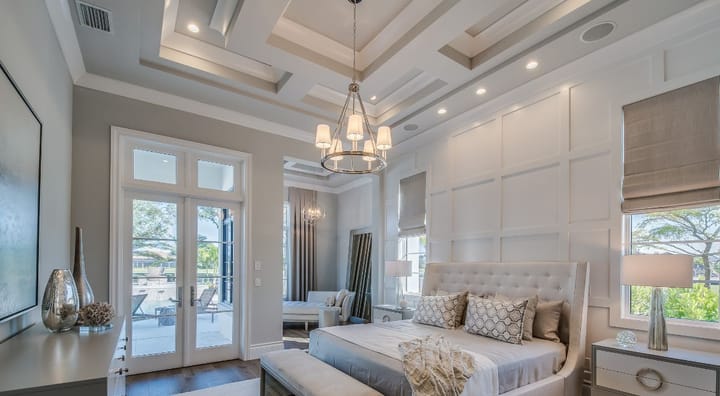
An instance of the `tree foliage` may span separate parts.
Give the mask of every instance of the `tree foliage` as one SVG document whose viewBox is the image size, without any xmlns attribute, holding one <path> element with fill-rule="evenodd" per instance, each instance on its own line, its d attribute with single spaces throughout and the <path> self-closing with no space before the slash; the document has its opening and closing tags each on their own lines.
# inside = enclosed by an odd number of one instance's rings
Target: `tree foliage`
<svg viewBox="0 0 720 396">
<path fill-rule="evenodd" d="M 694 284 L 694 288 L 671 288 L 665 290 L 665 313 L 666 317 L 706 321 L 719 321 L 719 313 L 718 273 L 720 268 L 719 255 L 720 245 L 717 241 L 720 236 L 720 207 L 709 207 L 674 210 L 633 216 L 632 232 L 633 254 L 686 254 L 694 257 L 694 278 L 705 282 Z M 651 287 L 632 287 L 631 310 L 633 314 L 647 315 L 649 310 Z"/>
</svg>

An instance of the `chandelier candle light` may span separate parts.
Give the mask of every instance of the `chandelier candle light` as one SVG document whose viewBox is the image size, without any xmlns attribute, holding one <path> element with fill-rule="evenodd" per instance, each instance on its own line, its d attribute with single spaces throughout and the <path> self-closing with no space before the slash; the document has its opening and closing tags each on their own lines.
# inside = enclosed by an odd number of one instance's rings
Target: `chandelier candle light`
<svg viewBox="0 0 720 396">
<path fill-rule="evenodd" d="M 348 0 L 353 6 L 353 66 L 352 81 L 348 87 L 348 94 L 332 135 L 328 124 L 317 124 L 315 144 L 317 148 L 321 149 L 321 165 L 326 169 L 334 173 L 357 174 L 364 174 L 378 172 L 385 168 L 387 163 L 387 152 L 392 146 L 391 129 L 387 126 L 380 126 L 376 134 L 370 124 L 359 90 L 359 85 L 356 80 L 356 59 L 357 5 L 363 0 Z"/>
</svg>

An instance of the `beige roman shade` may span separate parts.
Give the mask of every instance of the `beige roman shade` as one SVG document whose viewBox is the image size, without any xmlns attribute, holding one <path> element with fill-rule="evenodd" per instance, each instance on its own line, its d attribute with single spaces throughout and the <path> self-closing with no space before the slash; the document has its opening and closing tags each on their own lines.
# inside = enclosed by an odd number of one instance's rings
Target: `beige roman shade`
<svg viewBox="0 0 720 396">
<path fill-rule="evenodd" d="M 720 162 L 719 113 L 720 77 L 715 77 L 704 81 L 631 104 L 624 106 L 624 176 L 622 190 L 623 198 L 622 209 L 625 214 L 674 207 L 720 202 Z"/>
<path fill-rule="evenodd" d="M 413 176 L 400 180 L 399 207 L 399 216 L 398 227 L 400 236 L 415 235 L 425 233 L 425 219 L 426 215 L 425 202 L 426 180 L 426 173 L 422 172 Z"/>
</svg>

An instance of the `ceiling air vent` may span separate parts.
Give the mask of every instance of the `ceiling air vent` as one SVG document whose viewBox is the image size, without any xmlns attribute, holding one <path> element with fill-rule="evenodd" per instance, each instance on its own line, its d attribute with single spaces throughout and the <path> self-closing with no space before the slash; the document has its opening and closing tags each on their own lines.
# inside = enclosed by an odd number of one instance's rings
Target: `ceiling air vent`
<svg viewBox="0 0 720 396">
<path fill-rule="evenodd" d="M 76 1 L 76 3 L 78 14 L 78 19 L 81 25 L 109 33 L 111 32 L 110 11 L 82 1 Z"/>
</svg>

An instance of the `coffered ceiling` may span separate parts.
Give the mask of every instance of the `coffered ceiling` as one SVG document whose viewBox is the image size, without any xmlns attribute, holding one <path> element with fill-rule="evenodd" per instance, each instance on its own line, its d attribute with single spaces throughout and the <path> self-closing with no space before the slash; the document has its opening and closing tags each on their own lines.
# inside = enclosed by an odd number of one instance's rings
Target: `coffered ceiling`
<svg viewBox="0 0 720 396">
<path fill-rule="evenodd" d="M 68 0 L 87 72 L 271 121 L 303 140 L 311 140 L 318 122 L 333 123 L 339 114 L 352 73 L 352 5 L 346 0 L 92 0 L 86 1 L 111 11 L 112 33 L 101 32 L 79 24 L 75 0 Z M 694 0 L 366 0 L 358 4 L 357 74 L 372 123 L 392 126 L 395 143 L 403 142 L 493 98 L 700 2 Z M 586 30 L 603 22 L 604 26 L 581 38 Z M 531 60 L 538 63 L 535 69 L 525 68 Z"/>
</svg>

